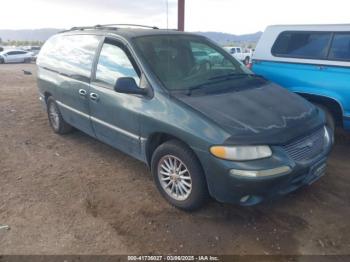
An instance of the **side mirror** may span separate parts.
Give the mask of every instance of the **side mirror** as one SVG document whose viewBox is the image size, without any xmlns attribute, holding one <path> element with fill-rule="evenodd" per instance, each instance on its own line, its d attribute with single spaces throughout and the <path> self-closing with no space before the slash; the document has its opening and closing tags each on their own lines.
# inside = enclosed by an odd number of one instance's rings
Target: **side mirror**
<svg viewBox="0 0 350 262">
<path fill-rule="evenodd" d="M 147 94 L 147 90 L 138 87 L 134 78 L 130 77 L 121 77 L 117 79 L 114 89 L 116 92 L 128 94 L 136 94 L 143 95 Z"/>
</svg>

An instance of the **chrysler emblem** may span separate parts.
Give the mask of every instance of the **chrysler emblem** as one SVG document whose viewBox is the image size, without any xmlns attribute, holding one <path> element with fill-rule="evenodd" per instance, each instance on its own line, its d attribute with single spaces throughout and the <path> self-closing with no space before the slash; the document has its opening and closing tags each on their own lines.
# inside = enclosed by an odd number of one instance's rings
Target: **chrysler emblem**
<svg viewBox="0 0 350 262">
<path fill-rule="evenodd" d="M 305 148 L 312 148 L 314 144 L 315 143 L 311 140 L 306 141 L 304 144 L 303 144 L 297 147 L 300 149 Z"/>
</svg>

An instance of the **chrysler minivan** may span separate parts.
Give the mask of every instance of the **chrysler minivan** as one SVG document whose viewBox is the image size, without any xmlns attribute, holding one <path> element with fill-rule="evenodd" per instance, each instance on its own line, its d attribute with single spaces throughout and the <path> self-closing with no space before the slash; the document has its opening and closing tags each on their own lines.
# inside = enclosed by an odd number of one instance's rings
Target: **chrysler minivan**
<svg viewBox="0 0 350 262">
<path fill-rule="evenodd" d="M 265 200 L 280 196 L 312 183 L 325 174 L 326 162 L 333 141 L 325 122 L 324 113 L 302 98 L 259 76 L 255 75 L 223 49 L 203 36 L 170 30 L 131 28 L 114 25 L 76 28 L 55 35 L 46 42 L 38 56 L 38 86 L 41 100 L 47 111 L 49 122 L 54 132 L 64 134 L 76 128 L 147 164 L 151 170 L 156 186 L 165 199 L 178 208 L 190 210 L 200 207 L 210 196 L 219 201 L 244 205 L 253 205 Z"/>
</svg>

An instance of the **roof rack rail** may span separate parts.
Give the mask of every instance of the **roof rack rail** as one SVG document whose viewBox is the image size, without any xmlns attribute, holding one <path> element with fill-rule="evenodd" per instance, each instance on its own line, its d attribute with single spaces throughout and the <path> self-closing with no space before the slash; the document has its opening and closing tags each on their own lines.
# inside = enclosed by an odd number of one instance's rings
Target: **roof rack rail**
<svg viewBox="0 0 350 262">
<path fill-rule="evenodd" d="M 108 28 L 115 29 L 120 29 L 116 26 L 122 26 L 137 27 L 153 29 L 159 29 L 159 28 L 154 26 L 150 26 L 134 24 L 109 24 L 99 25 L 92 26 L 72 27 L 71 29 L 61 31 L 60 33 L 64 33 L 65 32 L 82 30 L 95 29 L 104 29 Z"/>
<path fill-rule="evenodd" d="M 86 26 L 84 27 L 73 27 L 69 29 L 60 31 L 59 33 L 63 33 L 71 31 L 75 31 L 89 29 L 97 29 L 93 26 Z"/>
<path fill-rule="evenodd" d="M 122 26 L 140 27 L 143 28 L 155 29 L 159 29 L 158 27 L 154 26 L 141 25 L 137 24 L 106 24 L 102 25 L 95 25 L 96 28 L 103 27 L 107 27 Z"/>
</svg>

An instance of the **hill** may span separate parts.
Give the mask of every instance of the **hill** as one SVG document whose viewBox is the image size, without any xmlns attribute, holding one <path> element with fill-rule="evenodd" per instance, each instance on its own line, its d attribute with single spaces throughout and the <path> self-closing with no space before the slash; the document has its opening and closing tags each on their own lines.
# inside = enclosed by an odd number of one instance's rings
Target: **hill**
<svg viewBox="0 0 350 262">
<path fill-rule="evenodd" d="M 44 29 L 36 29 L 28 30 L 30 29 L 18 30 L 0 30 L 0 38 L 4 41 L 12 40 L 23 41 L 45 41 L 51 36 L 62 30 L 63 29 L 48 28 Z M 262 33 L 263 32 L 259 32 L 251 34 L 237 35 L 219 32 L 193 32 L 195 33 L 203 35 L 222 45 L 235 42 L 238 43 L 244 42 L 242 43 L 252 42 L 254 43 L 258 41 Z"/>
<path fill-rule="evenodd" d="M 225 33 L 217 32 L 194 32 L 203 35 L 220 44 L 223 45 L 231 43 L 248 43 L 246 42 L 256 43 L 260 38 L 262 34 L 262 32 L 258 32 L 250 34 L 237 35 Z"/>
<path fill-rule="evenodd" d="M 1 30 L 0 28 L 0 38 L 4 41 L 14 40 L 19 41 L 45 41 L 51 36 L 62 30 L 62 29 L 47 28 L 45 29 L 37 29 L 29 30 L 31 29 L 15 30 Z"/>
</svg>

